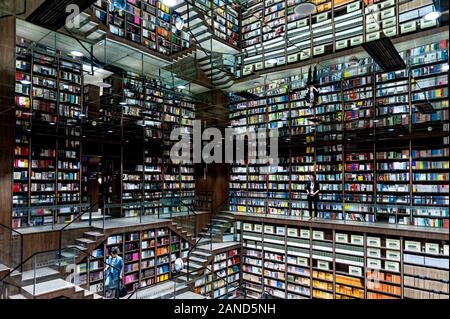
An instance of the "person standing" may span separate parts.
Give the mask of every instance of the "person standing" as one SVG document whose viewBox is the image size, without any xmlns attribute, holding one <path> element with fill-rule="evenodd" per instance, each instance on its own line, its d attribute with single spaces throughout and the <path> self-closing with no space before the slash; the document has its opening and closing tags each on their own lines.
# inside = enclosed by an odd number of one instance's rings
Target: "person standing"
<svg viewBox="0 0 450 319">
<path fill-rule="evenodd" d="M 311 175 L 307 184 L 306 190 L 308 202 L 309 211 L 310 213 L 311 219 L 313 219 L 317 217 L 317 208 L 319 196 L 320 189 L 319 184 L 316 180 L 315 175 Z M 313 209 L 313 204 L 314 206 L 314 212 Z"/>
<path fill-rule="evenodd" d="M 124 266 L 123 259 L 119 256 L 119 252 L 118 248 L 113 248 L 111 251 L 107 261 L 107 265 L 105 269 L 105 292 L 109 291 L 111 297 L 118 299 L 119 297 L 120 286 L 122 282 L 123 278 L 123 274 Z"/>
</svg>

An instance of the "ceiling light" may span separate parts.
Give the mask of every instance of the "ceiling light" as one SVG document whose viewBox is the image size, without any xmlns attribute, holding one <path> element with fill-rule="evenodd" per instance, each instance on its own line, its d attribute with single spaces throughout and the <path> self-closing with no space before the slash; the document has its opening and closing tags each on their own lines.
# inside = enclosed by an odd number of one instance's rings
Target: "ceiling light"
<svg viewBox="0 0 450 319">
<path fill-rule="evenodd" d="M 271 64 L 275 64 L 279 61 L 275 58 L 271 58 L 267 60 L 267 63 Z"/>
<path fill-rule="evenodd" d="M 186 89 L 186 86 L 182 85 L 178 85 L 177 88 L 181 90 Z"/>
<path fill-rule="evenodd" d="M 56 123 L 54 122 L 49 122 L 50 125 L 56 125 Z"/>
<path fill-rule="evenodd" d="M 111 130 L 106 131 L 109 133 L 113 133 L 113 131 Z"/>
<path fill-rule="evenodd" d="M 98 82 L 95 84 L 99 87 L 104 88 L 110 88 L 113 86 L 109 83 L 102 82 Z"/>
<path fill-rule="evenodd" d="M 74 57 L 82 57 L 85 55 L 81 52 L 76 50 L 74 50 L 70 52 L 70 56 L 71 55 Z"/>
<path fill-rule="evenodd" d="M 162 0 L 162 2 L 165 6 L 170 7 L 172 7 L 176 5 L 176 0 Z"/>
<path fill-rule="evenodd" d="M 86 138 L 86 136 L 84 135 L 81 137 Z"/>
<path fill-rule="evenodd" d="M 380 122 L 378 121 L 380 120 L 376 119 L 372 121 L 375 123 Z"/>
<path fill-rule="evenodd" d="M 389 128 L 388 131 L 393 132 L 394 130 L 394 128 Z"/>
<path fill-rule="evenodd" d="M 123 102 L 118 103 L 123 106 L 128 104 L 126 103 L 128 102 L 123 101 Z"/>
<path fill-rule="evenodd" d="M 294 10 L 296 15 L 299 17 L 304 17 L 309 15 L 315 12 L 317 6 L 309 1 L 305 1 L 296 6 Z"/>
<path fill-rule="evenodd" d="M 430 12 L 424 16 L 424 20 L 429 21 L 433 21 L 439 18 L 441 14 L 441 13 L 437 11 L 434 11 Z"/>
<path fill-rule="evenodd" d="M 24 79 L 20 81 L 22 83 L 20 84 L 26 85 L 30 85 L 31 83 L 32 82 L 26 79 Z"/>
</svg>

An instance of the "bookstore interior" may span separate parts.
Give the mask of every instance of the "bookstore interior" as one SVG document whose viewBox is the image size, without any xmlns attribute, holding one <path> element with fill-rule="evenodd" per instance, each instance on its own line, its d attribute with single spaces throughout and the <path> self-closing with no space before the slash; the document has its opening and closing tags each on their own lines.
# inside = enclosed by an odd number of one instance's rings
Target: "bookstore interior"
<svg viewBox="0 0 450 319">
<path fill-rule="evenodd" d="M 449 84 L 449 1 L 435 0 L 16 0 L 0 2 L 0 299 L 449 299 Z M 229 156 L 228 141 L 245 151 Z M 276 150 L 276 161 L 267 161 L 269 150 Z"/>
</svg>

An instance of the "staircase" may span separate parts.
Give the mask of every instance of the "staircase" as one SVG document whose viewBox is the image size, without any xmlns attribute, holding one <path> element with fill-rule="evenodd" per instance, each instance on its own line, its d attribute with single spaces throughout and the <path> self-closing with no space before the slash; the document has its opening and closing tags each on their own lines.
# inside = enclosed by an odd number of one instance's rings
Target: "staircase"
<svg viewBox="0 0 450 319">
<path fill-rule="evenodd" d="M 99 22 L 93 21 L 91 13 L 91 9 L 87 9 L 85 12 L 81 12 L 79 16 L 78 16 L 80 24 L 80 28 L 72 28 L 67 30 L 73 35 L 78 36 L 92 43 L 96 43 L 102 40 L 106 37 L 106 32 L 100 28 Z"/>
<path fill-rule="evenodd" d="M 225 89 L 231 87 L 234 83 L 235 79 L 233 74 L 225 70 L 223 61 L 222 54 L 235 54 L 239 53 L 236 49 L 225 43 L 219 38 L 215 36 L 211 27 L 212 23 L 212 18 L 207 15 L 207 13 L 196 7 L 189 4 L 186 1 L 173 8 L 188 24 L 188 28 L 194 41 L 196 42 L 197 48 L 196 56 L 198 65 L 211 81 L 214 86 L 220 89 Z"/>
</svg>

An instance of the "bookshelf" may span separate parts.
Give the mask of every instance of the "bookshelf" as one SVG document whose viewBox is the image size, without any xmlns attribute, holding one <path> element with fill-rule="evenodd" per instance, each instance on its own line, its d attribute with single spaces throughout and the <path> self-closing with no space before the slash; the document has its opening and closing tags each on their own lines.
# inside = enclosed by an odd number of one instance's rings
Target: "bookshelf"
<svg viewBox="0 0 450 319">
<path fill-rule="evenodd" d="M 246 129 L 268 127 L 279 128 L 292 146 L 280 156 L 281 165 L 272 172 L 253 163 L 234 163 L 231 167 L 231 178 L 230 189 L 237 192 L 231 207 L 234 211 L 261 214 L 284 214 L 302 217 L 309 216 L 304 190 L 308 175 L 315 173 L 321 186 L 321 193 L 318 207 L 319 218 L 448 228 L 448 175 L 444 172 L 448 165 L 448 139 L 444 136 L 448 129 L 448 83 L 443 68 L 448 61 L 448 41 L 444 40 L 399 52 L 408 65 L 407 70 L 387 73 L 379 70 L 370 58 L 363 58 L 357 63 L 330 64 L 319 70 L 319 101 L 313 109 L 305 102 L 307 72 L 302 70 L 296 75 L 266 83 L 248 91 L 257 96 L 249 101 L 236 97 L 231 106 L 229 123 L 243 133 Z M 435 112 L 431 114 L 423 114 L 414 106 L 418 103 L 427 101 L 433 105 Z M 419 160 L 417 153 L 421 148 L 433 155 Z M 419 132 L 433 131 L 436 136 L 419 137 Z M 285 176 L 289 176 L 290 184 L 280 191 Z M 277 207 L 273 207 L 275 194 L 281 197 Z M 424 148 L 419 145 L 431 145 Z"/>
<path fill-rule="evenodd" d="M 104 262 L 107 262 L 111 249 L 115 248 L 119 248 L 119 255 L 123 258 L 124 264 L 124 283 L 126 288 L 130 292 L 140 287 L 150 286 L 170 279 L 172 270 L 174 268 L 175 254 L 179 254 L 183 257 L 187 256 L 189 248 L 188 242 L 183 239 L 166 227 L 159 227 L 155 228 L 150 228 L 128 232 L 118 233 L 108 236 L 104 243 L 94 250 L 90 259 L 90 264 L 88 272 L 85 268 L 86 261 L 81 262 L 76 269 L 85 270 L 80 272 L 80 274 L 88 273 L 89 280 L 85 282 L 91 291 L 98 293 L 103 293 L 104 277 Z"/>
<path fill-rule="evenodd" d="M 213 251 L 210 265 L 208 265 L 203 276 L 197 279 L 194 284 L 194 292 L 216 299 L 231 299 L 238 293 L 237 289 L 241 279 L 241 249 L 235 246 Z"/>
<path fill-rule="evenodd" d="M 364 227 L 350 230 L 344 226 L 334 225 L 334 229 L 322 228 L 318 225 L 309 225 L 278 219 L 259 221 L 250 217 L 239 217 L 242 221 L 242 275 L 248 298 L 260 299 L 263 290 L 281 298 L 296 299 L 353 299 L 448 298 L 448 241 L 444 240 L 414 237 L 407 234 L 377 234 Z"/>
<path fill-rule="evenodd" d="M 79 141 L 81 130 L 72 126 L 78 122 L 82 104 L 82 94 L 81 90 L 83 83 L 80 61 L 68 57 L 61 52 L 37 44 L 20 37 L 16 37 L 16 130 L 13 181 L 13 228 L 70 222 L 79 211 L 81 202 L 81 145 Z M 49 133 L 59 135 L 54 139 L 44 135 Z"/>
<path fill-rule="evenodd" d="M 107 1 L 103 0 L 98 0 L 92 6 L 95 17 L 107 27 L 111 33 L 117 36 L 142 45 L 151 50 L 166 56 L 180 52 L 190 47 L 190 37 L 187 31 L 183 30 L 177 30 L 175 26 L 175 17 L 171 9 L 163 4 L 161 1 L 151 0 L 127 0 L 126 9 L 121 12 Z"/>
<path fill-rule="evenodd" d="M 247 2 L 247 7 L 242 9 L 242 35 L 241 44 L 246 53 L 243 57 L 239 72 L 241 76 L 249 75 L 253 72 L 278 66 L 286 65 L 358 46 L 363 43 L 379 39 L 382 34 L 393 38 L 440 26 L 440 20 L 427 21 L 423 18 L 427 13 L 433 10 L 433 4 L 429 2 L 418 2 L 390 0 L 380 1 L 338 1 L 316 0 L 312 1 L 316 6 L 316 11 L 310 16 L 300 17 L 295 14 L 294 9 L 302 1 L 298 0 L 256 0 Z M 276 62 L 272 63 L 273 58 Z"/>
</svg>

